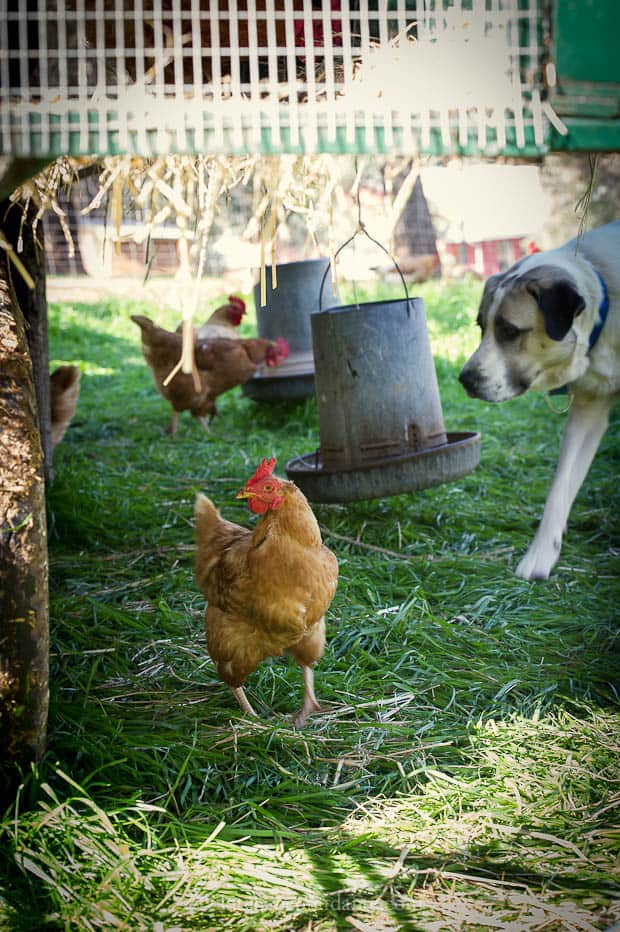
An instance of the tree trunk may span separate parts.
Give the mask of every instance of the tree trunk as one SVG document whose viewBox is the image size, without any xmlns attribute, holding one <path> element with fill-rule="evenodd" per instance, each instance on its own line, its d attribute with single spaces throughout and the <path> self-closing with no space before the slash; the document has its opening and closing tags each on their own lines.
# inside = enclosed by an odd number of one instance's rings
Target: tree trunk
<svg viewBox="0 0 620 932">
<path fill-rule="evenodd" d="M 11 207 L 7 201 L 0 205 L 0 225 L 5 237 L 13 247 L 35 283 L 35 288 L 31 289 L 13 265 L 8 266 L 10 277 L 8 281 L 13 288 L 15 297 L 26 323 L 26 334 L 33 370 L 38 412 L 38 421 L 44 458 L 44 467 L 46 479 L 50 478 L 52 457 L 51 434 L 51 412 L 46 291 L 45 258 L 43 246 L 43 225 L 39 224 L 37 230 L 40 246 L 36 242 L 32 232 L 36 209 L 32 204 L 22 224 L 22 206 L 18 204 Z M 19 237 L 23 238 L 21 252 L 17 252 Z"/>
<path fill-rule="evenodd" d="M 8 802 L 21 773 L 44 751 L 48 707 L 49 649 L 48 604 L 48 566 L 43 464 L 32 364 L 27 342 L 25 321 L 10 285 L 7 254 L 0 249 L 0 794 Z"/>
</svg>

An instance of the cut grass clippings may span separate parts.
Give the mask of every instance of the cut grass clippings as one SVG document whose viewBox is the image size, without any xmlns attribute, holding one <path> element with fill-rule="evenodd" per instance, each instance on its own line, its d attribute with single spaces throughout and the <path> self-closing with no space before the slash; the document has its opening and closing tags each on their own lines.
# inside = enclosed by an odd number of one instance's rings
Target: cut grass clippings
<svg viewBox="0 0 620 932">
<path fill-rule="evenodd" d="M 516 577 L 513 569 L 535 531 L 555 465 L 564 420 L 534 393 L 496 407 L 466 398 L 455 376 L 476 342 L 475 317 L 480 284 L 422 285 L 447 429 L 482 432 L 481 465 L 462 480 L 414 494 L 315 509 L 327 543 L 340 559 L 340 586 L 329 613 L 327 651 L 315 674 L 322 710 L 302 733 L 290 727 L 302 691 L 299 671 L 285 658 L 264 663 L 248 682 L 248 695 L 261 717 L 248 721 L 216 675 L 205 648 L 202 598 L 193 581 L 193 499 L 204 490 L 230 519 L 250 525 L 250 515 L 233 495 L 263 456 L 277 455 L 281 472 L 287 460 L 319 445 L 315 401 L 257 405 L 236 390 L 223 397 L 209 436 L 189 415 L 181 415 L 177 440 L 165 434 L 170 409 L 154 388 L 130 314 L 142 312 L 173 328 L 178 317 L 132 300 L 50 306 L 51 363 L 79 363 L 84 376 L 77 416 L 55 456 L 55 478 L 48 495 L 51 597 L 51 704 L 48 751 L 0 825 L 0 929 L 289 930 L 604 930 L 620 922 L 619 846 L 618 577 L 618 411 L 573 509 L 560 561 L 548 583 L 530 584 Z"/>
</svg>

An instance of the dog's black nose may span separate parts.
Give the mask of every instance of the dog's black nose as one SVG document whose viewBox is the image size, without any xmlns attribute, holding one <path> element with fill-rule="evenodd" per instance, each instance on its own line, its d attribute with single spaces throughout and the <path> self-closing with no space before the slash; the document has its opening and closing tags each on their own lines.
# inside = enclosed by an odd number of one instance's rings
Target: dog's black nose
<svg viewBox="0 0 620 932">
<path fill-rule="evenodd" d="M 479 378 L 477 372 L 466 365 L 461 371 L 458 378 L 468 394 L 475 397 L 477 394 L 477 390 L 479 386 Z"/>
</svg>

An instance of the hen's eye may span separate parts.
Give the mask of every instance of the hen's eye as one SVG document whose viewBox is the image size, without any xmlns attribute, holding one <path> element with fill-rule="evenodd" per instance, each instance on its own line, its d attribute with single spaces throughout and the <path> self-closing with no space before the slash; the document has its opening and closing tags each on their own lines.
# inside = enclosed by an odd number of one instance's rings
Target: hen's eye
<svg viewBox="0 0 620 932">
<path fill-rule="evenodd" d="M 273 487 L 272 483 L 265 483 L 263 487 L 263 488 L 265 492 L 269 493 L 273 491 Z"/>
</svg>

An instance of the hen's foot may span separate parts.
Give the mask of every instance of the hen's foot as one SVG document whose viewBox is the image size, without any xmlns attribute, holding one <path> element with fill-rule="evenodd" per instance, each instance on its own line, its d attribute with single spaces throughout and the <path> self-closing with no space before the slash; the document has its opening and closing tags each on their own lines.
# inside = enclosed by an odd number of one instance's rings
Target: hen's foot
<svg viewBox="0 0 620 932">
<path fill-rule="evenodd" d="M 257 714 L 246 697 L 243 687 L 230 687 L 232 693 L 241 708 L 246 714 L 257 717 Z"/>
<path fill-rule="evenodd" d="M 307 724 L 307 720 L 313 712 L 320 712 L 321 708 L 318 702 L 314 699 L 309 701 L 310 700 L 305 699 L 302 707 L 294 718 L 293 723 L 295 728 L 303 728 Z"/>
</svg>

